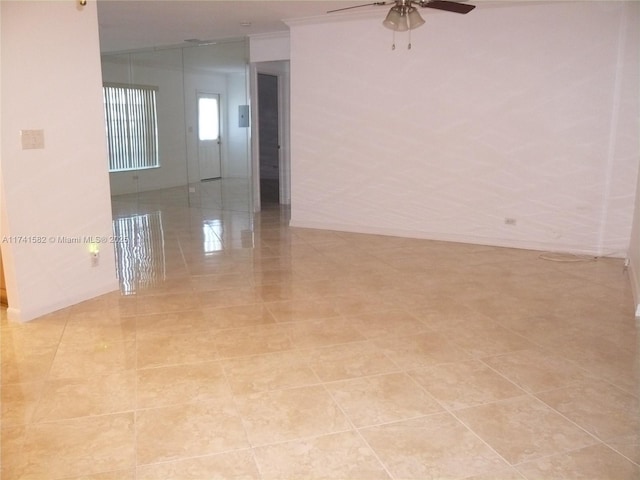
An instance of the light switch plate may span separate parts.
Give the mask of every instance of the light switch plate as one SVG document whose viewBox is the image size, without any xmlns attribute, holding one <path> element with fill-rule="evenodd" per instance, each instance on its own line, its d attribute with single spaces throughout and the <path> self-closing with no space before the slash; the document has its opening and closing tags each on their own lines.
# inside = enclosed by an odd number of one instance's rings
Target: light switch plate
<svg viewBox="0 0 640 480">
<path fill-rule="evenodd" d="M 23 150 L 30 149 L 44 149 L 44 130 L 40 129 L 38 130 L 21 130 L 21 141 Z"/>
</svg>

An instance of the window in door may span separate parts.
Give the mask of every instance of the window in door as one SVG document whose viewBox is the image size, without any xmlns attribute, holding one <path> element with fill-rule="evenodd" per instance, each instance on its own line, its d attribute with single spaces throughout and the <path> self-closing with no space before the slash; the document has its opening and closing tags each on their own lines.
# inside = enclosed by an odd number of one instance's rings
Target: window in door
<svg viewBox="0 0 640 480">
<path fill-rule="evenodd" d="M 198 116 L 199 114 L 198 125 L 199 139 L 200 141 L 217 140 L 219 136 L 219 122 L 218 99 L 215 97 L 200 97 L 198 100 Z"/>
<path fill-rule="evenodd" d="M 207 181 L 222 178 L 221 148 L 221 130 L 223 127 L 220 122 L 220 94 L 197 92 L 197 104 L 198 110 L 197 115 L 198 125 L 197 130 L 198 134 L 197 147 L 198 155 L 199 175 L 201 181 Z"/>
</svg>

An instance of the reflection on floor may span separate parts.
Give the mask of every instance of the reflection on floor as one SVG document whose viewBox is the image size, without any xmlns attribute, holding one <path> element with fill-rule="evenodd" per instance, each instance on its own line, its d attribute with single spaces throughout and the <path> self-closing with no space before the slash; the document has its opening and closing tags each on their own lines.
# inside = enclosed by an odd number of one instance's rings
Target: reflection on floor
<svg viewBox="0 0 640 480">
<path fill-rule="evenodd" d="M 176 187 L 162 189 L 115 196 L 113 200 L 114 209 L 117 215 L 121 215 L 141 213 L 139 208 L 143 208 L 145 212 L 153 208 L 185 207 L 221 210 L 246 213 L 250 211 L 250 184 L 247 178 L 224 178 L 204 181 Z"/>
<path fill-rule="evenodd" d="M 275 204 L 279 203 L 280 194 L 279 189 L 279 179 L 261 179 L 260 184 L 260 191 L 261 205 Z"/>
<path fill-rule="evenodd" d="M 205 254 L 212 254 L 223 250 L 222 238 L 226 236 L 225 242 L 230 241 L 229 234 L 239 239 L 244 249 L 253 247 L 252 220 L 250 214 L 250 186 L 248 179 L 217 179 L 171 188 L 116 196 L 112 199 L 114 235 L 120 238 L 127 238 L 130 242 L 116 244 L 116 258 L 122 295 L 134 294 L 144 289 L 160 285 L 167 280 L 167 262 L 165 245 L 165 225 L 170 225 L 180 237 L 182 231 L 191 238 L 193 230 L 198 230 Z"/>
<path fill-rule="evenodd" d="M 337 479 L 555 479 L 559 478 L 640 479 L 639 344 L 629 284 L 622 262 L 613 258 L 580 262 L 544 261 L 537 252 L 367 235 L 288 228 L 288 209 L 275 207 L 254 216 L 239 209 L 199 207 L 167 194 L 114 200 L 114 228 L 136 239 L 117 253 L 122 291 L 91 300 L 23 325 L 11 324 L 2 310 L 2 479 L 290 479 L 332 478 Z"/>
</svg>

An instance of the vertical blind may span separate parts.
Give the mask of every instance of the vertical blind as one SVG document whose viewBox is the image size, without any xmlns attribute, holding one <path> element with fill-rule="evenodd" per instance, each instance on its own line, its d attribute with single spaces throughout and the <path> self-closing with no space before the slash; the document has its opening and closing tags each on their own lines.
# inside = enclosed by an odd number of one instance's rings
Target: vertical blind
<svg viewBox="0 0 640 480">
<path fill-rule="evenodd" d="M 157 88 L 153 87 L 105 84 L 103 90 L 109 160 L 109 171 L 135 170 L 155 167 L 159 167 L 158 150 L 156 98 Z"/>
</svg>

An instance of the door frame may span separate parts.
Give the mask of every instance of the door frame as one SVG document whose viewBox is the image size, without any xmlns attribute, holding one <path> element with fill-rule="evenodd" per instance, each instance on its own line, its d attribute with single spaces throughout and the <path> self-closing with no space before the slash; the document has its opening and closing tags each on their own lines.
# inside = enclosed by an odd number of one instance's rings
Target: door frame
<svg viewBox="0 0 640 480">
<path fill-rule="evenodd" d="M 271 62 L 258 62 L 250 64 L 251 127 L 251 147 L 252 151 L 251 162 L 253 211 L 258 213 L 261 209 L 260 192 L 260 149 L 259 144 L 258 77 L 259 73 L 271 75 L 278 77 L 278 115 L 279 155 L 279 164 L 280 204 L 289 205 L 291 201 L 291 174 L 290 141 L 289 61 L 275 61 Z"/>
</svg>

